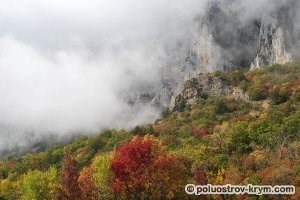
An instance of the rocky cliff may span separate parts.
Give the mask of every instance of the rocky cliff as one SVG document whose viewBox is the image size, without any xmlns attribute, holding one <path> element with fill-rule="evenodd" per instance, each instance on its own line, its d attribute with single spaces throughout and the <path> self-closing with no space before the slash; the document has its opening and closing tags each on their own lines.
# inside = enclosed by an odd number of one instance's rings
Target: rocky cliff
<svg viewBox="0 0 300 200">
<path fill-rule="evenodd" d="M 240 99 L 247 102 L 251 102 L 249 96 L 243 91 L 239 88 L 230 85 L 219 77 L 215 76 L 212 74 L 199 74 L 199 75 L 189 80 L 184 83 L 183 89 L 180 94 L 173 98 L 173 100 L 170 105 L 169 110 L 179 110 L 187 105 L 192 105 L 198 98 L 202 98 L 206 99 L 209 96 L 230 96 L 236 99 Z"/>
<path fill-rule="evenodd" d="M 195 77 L 200 73 L 204 73 L 216 71 L 232 71 L 238 69 L 245 69 L 256 68 L 276 63 L 282 64 L 299 57 L 299 51 L 295 50 L 295 46 L 300 42 L 300 27 L 296 28 L 297 20 L 296 12 L 299 7 L 299 1 L 295 0 L 286 0 L 285 2 L 273 3 L 277 6 L 261 9 L 265 11 L 245 17 L 243 12 L 247 12 L 247 7 L 242 8 L 240 5 L 242 1 L 211 0 L 208 4 L 205 12 L 194 19 L 194 27 L 186 36 L 182 41 L 188 41 L 185 46 L 185 56 L 182 60 L 174 59 L 165 66 L 161 72 L 161 80 L 159 84 L 154 87 L 149 88 L 145 91 L 134 96 L 139 100 L 131 102 L 138 102 L 142 99 L 153 105 L 157 105 L 160 107 L 168 107 L 170 102 L 174 104 L 176 95 L 180 93 L 184 88 L 184 82 Z M 141 98 L 147 96 L 147 99 Z M 222 84 L 218 82 L 214 84 Z M 198 79 L 204 77 L 200 76 Z"/>
<path fill-rule="evenodd" d="M 292 60 L 297 55 L 292 55 L 291 48 L 293 42 L 297 39 L 293 37 L 291 33 L 293 30 L 293 25 L 291 22 L 294 16 L 293 9 L 285 7 L 281 7 L 277 12 L 273 12 L 269 15 L 263 15 L 262 17 L 260 30 L 259 35 L 258 48 L 258 52 L 254 60 L 251 65 L 251 68 L 255 68 L 276 63 L 283 64 Z"/>
<path fill-rule="evenodd" d="M 242 14 L 243 10 L 238 10 L 236 5 L 238 1 L 210 1 L 210 2 L 204 15 L 198 17 L 195 21 L 194 45 L 188 51 L 188 61 L 185 65 L 186 69 L 193 68 L 197 72 L 210 72 L 218 70 L 223 71 L 231 71 L 237 69 L 253 67 L 252 68 L 260 67 L 276 63 L 283 64 L 290 61 L 298 55 L 293 55 L 292 49 L 293 43 L 297 42 L 300 38 L 295 38 L 295 24 L 296 10 L 298 3 L 293 0 L 289 0 L 270 11 L 262 13 L 258 16 L 252 16 L 245 19 Z"/>
</svg>

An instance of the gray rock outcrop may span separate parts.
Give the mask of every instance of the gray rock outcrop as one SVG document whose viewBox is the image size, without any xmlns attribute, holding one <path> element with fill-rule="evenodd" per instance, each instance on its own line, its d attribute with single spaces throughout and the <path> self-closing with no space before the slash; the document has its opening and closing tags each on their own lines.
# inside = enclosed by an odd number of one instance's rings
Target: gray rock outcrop
<svg viewBox="0 0 300 200">
<path fill-rule="evenodd" d="M 198 98 L 206 98 L 209 96 L 230 96 L 236 99 L 240 99 L 247 102 L 250 102 L 250 97 L 243 91 L 239 88 L 231 86 L 225 81 L 220 78 L 215 76 L 211 74 L 199 74 L 199 75 L 185 82 L 182 92 L 172 99 L 169 109 L 172 110 L 178 110 L 182 106 L 188 105 L 192 105 Z"/>
<path fill-rule="evenodd" d="M 177 54 L 185 54 L 185 57 L 180 59 L 175 56 L 161 69 L 161 80 L 158 84 L 147 89 L 135 95 L 136 99 L 139 103 L 142 96 L 149 97 L 146 102 L 164 108 L 169 107 L 169 103 L 173 104 L 177 95 L 183 91 L 184 87 L 184 82 L 195 77 L 200 73 L 205 73 L 217 71 L 233 71 L 239 69 L 253 69 L 276 63 L 282 64 L 291 61 L 295 58 L 299 58 L 299 51 L 295 50 L 300 42 L 300 29 L 297 25 L 297 8 L 299 8 L 299 1 L 295 0 L 286 0 L 285 2 L 275 3 L 273 7 L 262 9 L 267 11 L 245 18 L 243 15 L 244 9 L 238 9 L 242 1 L 211 0 L 208 5 L 206 11 L 194 19 L 194 28 L 183 38 L 185 50 Z"/>
</svg>

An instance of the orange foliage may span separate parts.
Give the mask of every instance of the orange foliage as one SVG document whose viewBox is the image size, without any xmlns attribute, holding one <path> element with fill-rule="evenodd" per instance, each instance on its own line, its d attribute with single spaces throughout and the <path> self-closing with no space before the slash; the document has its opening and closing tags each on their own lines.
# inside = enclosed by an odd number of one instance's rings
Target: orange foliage
<svg viewBox="0 0 300 200">
<path fill-rule="evenodd" d="M 199 126 L 194 126 L 191 131 L 194 137 L 198 138 L 206 136 L 209 134 L 209 130 L 205 127 Z"/>
<path fill-rule="evenodd" d="M 98 196 L 97 191 L 97 189 L 95 185 L 93 180 L 93 176 L 94 170 L 90 167 L 86 168 L 84 168 L 80 173 L 78 180 L 79 186 L 81 190 L 82 194 L 82 198 L 86 200 L 96 200 Z"/>
</svg>

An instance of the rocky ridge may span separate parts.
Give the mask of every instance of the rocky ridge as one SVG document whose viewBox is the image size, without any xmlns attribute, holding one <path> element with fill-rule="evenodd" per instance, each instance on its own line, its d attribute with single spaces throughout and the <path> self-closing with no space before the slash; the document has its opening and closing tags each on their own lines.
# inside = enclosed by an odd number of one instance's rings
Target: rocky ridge
<svg viewBox="0 0 300 200">
<path fill-rule="evenodd" d="M 237 70 L 252 69 L 274 64 L 275 63 L 283 64 L 291 61 L 298 57 L 292 47 L 300 40 L 294 36 L 300 31 L 295 29 L 295 12 L 300 3 L 294 0 L 287 0 L 285 4 L 281 4 L 270 12 L 263 13 L 259 16 L 253 17 L 246 20 L 242 20 L 242 11 L 235 10 L 233 5 L 236 1 L 231 2 L 214 0 L 209 1 L 205 14 L 197 17 L 194 22 L 194 28 L 188 36 L 190 42 L 186 50 L 186 56 L 184 60 L 178 63 L 173 63 L 162 71 L 162 79 L 161 86 L 156 88 L 158 90 L 153 92 L 155 98 L 149 99 L 150 103 L 164 107 L 173 106 L 176 96 L 184 90 L 184 82 L 198 76 L 199 73 L 207 73 L 217 71 L 232 71 Z"/>
<path fill-rule="evenodd" d="M 173 111 L 175 110 L 179 110 L 187 105 L 192 105 L 198 98 L 202 98 L 206 99 L 209 96 L 230 96 L 236 99 L 240 99 L 247 102 L 250 102 L 250 98 L 247 93 L 240 89 L 241 88 L 235 87 L 230 85 L 219 77 L 215 76 L 212 74 L 199 74 L 198 76 L 191 79 L 185 82 L 182 92 L 172 99 L 169 109 Z"/>
<path fill-rule="evenodd" d="M 178 94 L 182 93 L 185 87 L 184 82 L 197 77 L 199 73 L 206 73 L 218 71 L 224 71 L 228 72 L 236 70 L 244 70 L 257 68 L 276 63 L 283 64 L 300 57 L 299 51 L 295 51 L 295 46 L 297 46 L 300 40 L 300 30 L 296 26 L 297 17 L 296 12 L 299 7 L 299 1 L 293 0 L 288 0 L 275 6 L 271 10 L 249 18 L 247 20 L 243 19 L 243 10 L 236 9 L 236 5 L 240 5 L 240 1 L 211 0 L 208 4 L 205 12 L 194 19 L 194 26 L 182 41 L 184 49 L 178 50 L 177 54 L 170 59 L 161 70 L 160 76 L 160 81 L 147 86 L 142 89 L 138 88 L 134 93 L 128 97 L 130 103 L 137 105 L 142 103 L 163 109 L 173 105 Z"/>
</svg>

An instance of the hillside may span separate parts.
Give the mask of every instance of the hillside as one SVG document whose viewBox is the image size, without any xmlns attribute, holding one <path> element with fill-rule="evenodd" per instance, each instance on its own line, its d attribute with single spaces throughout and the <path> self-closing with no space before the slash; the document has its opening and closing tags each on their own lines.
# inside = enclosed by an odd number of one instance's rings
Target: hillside
<svg viewBox="0 0 300 200">
<path fill-rule="evenodd" d="M 155 124 L 144 125 L 138 126 L 131 130 L 106 130 L 94 136 L 87 136 L 83 134 L 70 144 L 54 146 L 45 151 L 0 161 L 0 199 L 97 199 L 199 199 L 199 197 L 187 195 L 184 190 L 184 186 L 189 183 L 202 184 L 229 184 L 243 185 L 247 184 L 264 185 L 294 185 L 296 189 L 296 194 L 292 196 L 280 196 L 270 195 L 256 196 L 238 195 L 234 197 L 228 195 L 212 196 L 202 196 L 203 199 L 300 199 L 300 62 L 294 62 L 283 65 L 278 64 L 246 72 L 236 71 L 230 73 L 220 72 L 201 74 L 185 83 L 182 92 L 175 98 L 173 106 L 162 114 L 162 118 L 157 120 Z"/>
</svg>

